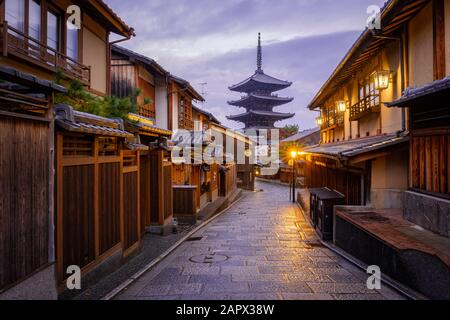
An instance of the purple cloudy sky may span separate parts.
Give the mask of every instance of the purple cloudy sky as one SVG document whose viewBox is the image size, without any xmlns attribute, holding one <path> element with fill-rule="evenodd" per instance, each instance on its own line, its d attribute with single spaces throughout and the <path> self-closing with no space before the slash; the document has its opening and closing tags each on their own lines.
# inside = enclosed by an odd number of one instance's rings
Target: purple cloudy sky
<svg viewBox="0 0 450 320">
<path fill-rule="evenodd" d="M 368 16 L 366 12 L 369 5 L 383 5 L 384 0 L 179 0 L 137 0 L 133 1 L 113 0 L 105 0 L 128 24 L 136 29 L 137 37 L 130 41 L 123 43 L 125 47 L 146 55 L 156 60 L 173 74 L 185 78 L 201 93 L 201 83 L 207 82 L 206 104 L 202 107 L 216 115 L 224 124 L 234 128 L 240 128 L 240 124 L 226 120 L 225 116 L 242 112 L 237 108 L 228 106 L 226 102 L 230 100 L 239 99 L 240 95 L 229 91 L 228 87 L 241 81 L 253 74 L 256 68 L 256 53 L 257 33 L 262 32 L 263 48 L 263 68 L 266 73 L 281 79 L 292 81 L 294 86 L 279 93 L 280 95 L 294 97 L 295 101 L 286 106 L 278 107 L 276 111 L 296 113 L 296 117 L 285 122 L 280 122 L 276 125 L 298 123 L 303 130 L 315 126 L 314 120 L 317 114 L 306 109 L 308 104 L 364 28 Z"/>
</svg>

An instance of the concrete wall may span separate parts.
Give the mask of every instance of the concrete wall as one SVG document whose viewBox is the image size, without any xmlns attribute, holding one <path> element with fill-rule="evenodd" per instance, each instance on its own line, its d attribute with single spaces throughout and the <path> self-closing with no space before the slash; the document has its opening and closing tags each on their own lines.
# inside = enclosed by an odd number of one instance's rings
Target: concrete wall
<svg viewBox="0 0 450 320">
<path fill-rule="evenodd" d="M 410 86 L 420 86 L 432 82 L 434 77 L 433 46 L 433 29 L 432 8 L 432 4 L 430 3 L 409 23 L 409 50 L 410 70 L 409 77 Z"/>
<path fill-rule="evenodd" d="M 403 205 L 403 193 L 408 187 L 408 162 L 409 157 L 407 151 L 402 151 L 372 160 L 371 187 L 371 205 L 377 209 L 400 209 Z"/>
</svg>

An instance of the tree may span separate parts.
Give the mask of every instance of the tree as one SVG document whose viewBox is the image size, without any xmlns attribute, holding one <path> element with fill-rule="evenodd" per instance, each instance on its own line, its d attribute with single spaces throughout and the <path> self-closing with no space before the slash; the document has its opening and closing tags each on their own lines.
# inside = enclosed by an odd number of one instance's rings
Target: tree
<svg viewBox="0 0 450 320">
<path fill-rule="evenodd" d="M 291 124 L 293 125 L 287 125 L 283 128 L 280 131 L 280 136 L 281 140 L 283 140 L 292 136 L 298 133 L 299 131 L 299 125 L 295 124 Z"/>
<path fill-rule="evenodd" d="M 92 114 L 108 118 L 120 118 L 126 120 L 128 117 L 129 113 L 136 113 L 139 107 L 136 102 L 136 98 L 140 95 L 140 91 L 137 89 L 132 97 L 120 98 L 112 96 L 107 96 L 102 98 L 94 96 L 88 92 L 83 84 L 75 80 L 69 83 L 67 87 L 68 92 L 65 94 L 57 94 L 55 97 L 55 103 L 66 104 L 71 105 L 75 110 Z M 62 81 L 57 76 L 56 81 L 60 85 Z"/>
</svg>

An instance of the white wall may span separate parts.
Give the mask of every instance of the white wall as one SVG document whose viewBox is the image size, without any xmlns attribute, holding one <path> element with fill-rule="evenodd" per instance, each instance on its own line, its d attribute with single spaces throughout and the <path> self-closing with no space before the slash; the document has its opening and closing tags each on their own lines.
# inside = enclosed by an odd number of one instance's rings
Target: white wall
<svg viewBox="0 0 450 320">
<path fill-rule="evenodd" d="M 156 126 L 159 128 L 163 129 L 168 130 L 168 109 L 167 88 L 164 84 L 163 86 L 157 85 L 155 88 L 155 99 L 156 107 L 155 105 L 156 113 Z"/>
</svg>

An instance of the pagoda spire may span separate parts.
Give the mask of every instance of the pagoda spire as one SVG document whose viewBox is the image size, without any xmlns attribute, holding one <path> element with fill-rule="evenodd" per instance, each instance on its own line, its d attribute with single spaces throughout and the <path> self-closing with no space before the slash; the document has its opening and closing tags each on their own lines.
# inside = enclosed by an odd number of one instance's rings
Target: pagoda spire
<svg viewBox="0 0 450 320">
<path fill-rule="evenodd" d="M 261 33 L 258 33 L 258 39 L 257 56 L 257 70 L 258 72 L 262 72 L 262 54 L 261 37 Z"/>
</svg>

